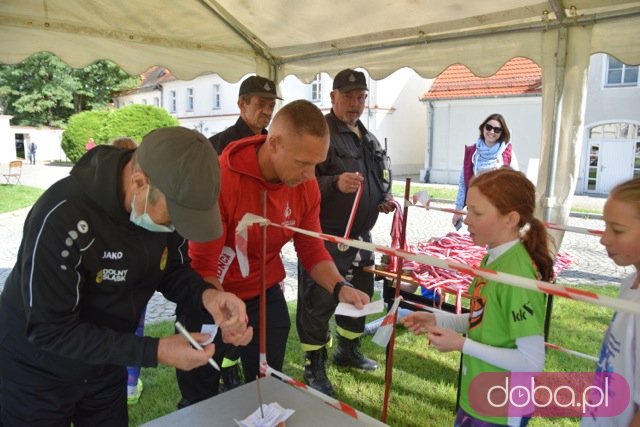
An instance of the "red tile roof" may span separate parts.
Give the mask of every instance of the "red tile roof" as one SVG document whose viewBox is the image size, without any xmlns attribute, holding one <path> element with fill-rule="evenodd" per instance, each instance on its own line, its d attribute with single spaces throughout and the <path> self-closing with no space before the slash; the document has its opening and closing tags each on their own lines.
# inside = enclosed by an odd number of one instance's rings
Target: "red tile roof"
<svg viewBox="0 0 640 427">
<path fill-rule="evenodd" d="M 176 79 L 167 68 L 157 66 L 153 66 L 140 75 L 140 83 L 138 87 L 122 93 L 122 95 L 128 95 L 136 93 L 143 93 L 158 90 L 160 85 L 164 82 L 174 80 Z"/>
<path fill-rule="evenodd" d="M 541 95 L 541 68 L 534 62 L 527 58 L 518 57 L 510 60 L 492 76 L 485 78 L 476 77 L 466 66 L 458 64 L 450 66 L 437 77 L 428 91 L 421 96 L 420 100 L 424 101 L 428 100 L 497 97 Z"/>
</svg>

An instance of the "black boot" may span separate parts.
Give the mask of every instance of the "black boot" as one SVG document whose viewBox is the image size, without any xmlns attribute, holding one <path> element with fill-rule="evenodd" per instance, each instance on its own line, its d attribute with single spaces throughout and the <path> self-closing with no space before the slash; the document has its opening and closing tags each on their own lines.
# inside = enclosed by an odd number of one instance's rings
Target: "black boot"
<svg viewBox="0 0 640 427">
<path fill-rule="evenodd" d="M 227 367 L 221 368 L 221 378 L 222 382 L 219 387 L 219 393 L 230 390 L 242 385 L 242 379 L 239 367 L 239 363 L 235 363 L 237 364 Z"/>
<path fill-rule="evenodd" d="M 333 354 L 333 362 L 335 365 L 353 367 L 368 371 L 374 370 L 378 368 L 378 364 L 373 360 L 366 357 L 360 352 L 360 338 L 357 338 L 350 340 L 337 334 L 338 343 L 337 347 Z"/>
<path fill-rule="evenodd" d="M 314 351 L 306 352 L 305 357 L 304 382 L 312 388 L 321 392 L 329 396 L 333 396 L 334 392 L 333 387 L 327 376 L 326 372 L 327 352 L 325 347 Z"/>
</svg>

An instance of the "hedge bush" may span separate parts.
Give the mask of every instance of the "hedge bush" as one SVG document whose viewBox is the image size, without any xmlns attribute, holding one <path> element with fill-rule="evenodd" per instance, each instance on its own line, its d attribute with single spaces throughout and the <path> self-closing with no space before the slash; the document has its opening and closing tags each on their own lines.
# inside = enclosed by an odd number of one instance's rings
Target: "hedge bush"
<svg viewBox="0 0 640 427">
<path fill-rule="evenodd" d="M 96 110 L 77 113 L 70 117 L 66 128 L 63 132 L 61 146 L 67 157 L 71 161 L 75 163 L 85 152 L 85 145 L 89 137 L 96 139 L 96 131 L 102 128 L 110 113 L 105 110 L 102 111 Z"/>
<path fill-rule="evenodd" d="M 124 136 L 129 137 L 139 143 L 146 134 L 152 130 L 163 127 L 175 126 L 179 126 L 179 121 L 163 109 L 155 106 L 132 104 L 122 108 L 112 111 L 107 120 L 96 134 L 96 143 L 110 143 L 113 139 Z"/>
<path fill-rule="evenodd" d="M 153 106 L 132 104 L 117 110 L 107 111 L 89 111 L 76 114 L 71 117 L 63 134 L 62 147 L 69 160 L 75 163 L 85 152 L 85 145 L 89 137 L 94 138 L 95 144 L 109 144 L 113 139 L 124 136 L 129 137 L 139 143 L 144 135 L 156 128 L 174 126 L 179 126 L 179 121 L 161 108 Z"/>
</svg>

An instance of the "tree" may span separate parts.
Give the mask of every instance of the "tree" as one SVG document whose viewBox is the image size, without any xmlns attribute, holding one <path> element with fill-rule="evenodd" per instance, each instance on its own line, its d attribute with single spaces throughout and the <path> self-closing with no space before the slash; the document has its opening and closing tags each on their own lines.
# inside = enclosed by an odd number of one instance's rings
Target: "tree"
<svg viewBox="0 0 640 427">
<path fill-rule="evenodd" d="M 78 82 L 78 88 L 73 95 L 75 112 L 103 108 L 110 103 L 114 93 L 122 92 L 137 87 L 140 82 L 139 78 L 130 76 L 116 64 L 109 61 L 100 60 L 82 69 L 77 69 L 73 70 L 73 76 Z"/>
<path fill-rule="evenodd" d="M 22 125 L 42 125 L 61 126 L 73 112 L 73 94 L 76 90 L 76 82 L 71 75 L 71 68 L 54 55 L 45 52 L 35 54 L 18 65 L 0 65 L 0 95 L 5 113 L 14 116 L 14 123 Z"/>
<path fill-rule="evenodd" d="M 21 63 L 13 65 L 0 65 L 0 102 L 6 114 L 13 115 L 15 124 L 37 126 L 42 125 L 63 126 L 71 115 L 80 111 L 106 108 L 114 93 L 138 86 L 138 79 L 129 76 L 115 64 L 101 60 L 81 69 L 74 70 L 56 56 L 47 52 L 41 52 L 33 55 Z"/>
</svg>

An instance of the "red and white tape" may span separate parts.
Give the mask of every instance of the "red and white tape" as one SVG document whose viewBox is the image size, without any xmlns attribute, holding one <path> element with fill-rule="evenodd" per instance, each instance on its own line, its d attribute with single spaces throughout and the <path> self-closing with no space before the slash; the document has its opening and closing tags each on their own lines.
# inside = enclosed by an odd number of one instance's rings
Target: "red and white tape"
<svg viewBox="0 0 640 427">
<path fill-rule="evenodd" d="M 242 219 L 239 225 L 247 226 L 258 223 L 284 228 L 299 233 L 334 243 L 342 243 L 349 246 L 369 251 L 382 253 L 391 256 L 395 256 L 425 264 L 456 271 L 462 273 L 481 277 L 520 288 L 532 290 L 558 296 L 569 299 L 581 301 L 600 306 L 608 307 L 617 310 L 636 314 L 640 314 L 640 303 L 601 295 L 591 292 L 514 275 L 484 268 L 470 266 L 462 263 L 439 259 L 422 254 L 416 254 L 402 250 L 357 240 L 349 239 L 319 232 L 310 231 L 296 227 L 274 224 L 266 219 L 253 214 L 246 214 Z M 239 263 L 241 258 L 246 257 L 246 253 L 238 253 Z M 238 228 L 235 233 L 242 232 Z"/>
<path fill-rule="evenodd" d="M 466 215 L 467 211 L 448 208 L 437 207 L 429 205 L 430 197 L 426 191 L 420 191 L 413 194 L 413 201 L 405 200 L 405 205 L 412 206 L 421 207 L 425 209 L 439 211 L 456 214 Z M 566 225 L 557 224 L 549 222 L 544 222 L 544 224 L 547 228 L 556 230 L 572 232 L 589 235 L 600 236 L 603 234 L 603 230 L 598 230 L 579 227 Z"/>
<path fill-rule="evenodd" d="M 344 235 L 345 238 L 349 238 L 353 224 L 362 195 L 364 184 L 363 186 L 363 182 L 360 182 L 354 200 Z M 346 245 L 338 244 L 337 247 L 341 252 L 345 252 L 348 248 Z"/>
<path fill-rule="evenodd" d="M 261 373 L 263 370 L 265 375 L 269 375 L 320 399 L 330 406 L 356 419 L 363 418 L 362 413 L 349 405 L 345 403 L 324 394 L 293 378 L 288 376 L 285 374 L 272 368 L 265 363 L 263 366 L 261 363 Z"/>
</svg>

